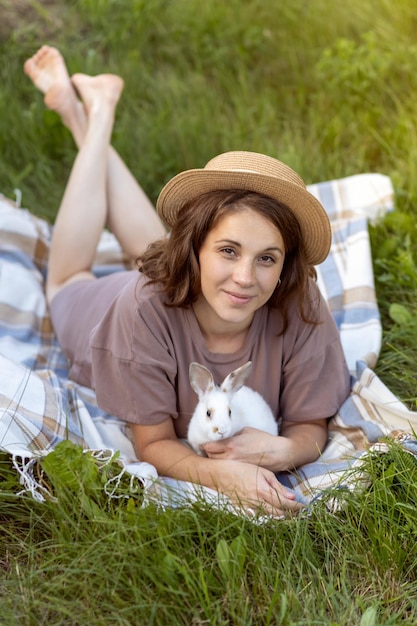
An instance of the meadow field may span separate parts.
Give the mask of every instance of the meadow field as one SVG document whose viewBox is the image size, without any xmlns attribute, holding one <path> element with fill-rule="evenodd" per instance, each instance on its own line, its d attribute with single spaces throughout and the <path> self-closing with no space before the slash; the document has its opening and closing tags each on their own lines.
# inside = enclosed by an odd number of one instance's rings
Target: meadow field
<svg viewBox="0 0 417 626">
<path fill-rule="evenodd" d="M 203 166 L 212 156 L 225 150 L 243 149 L 265 152 L 290 164 L 309 184 L 369 171 L 390 176 L 395 190 L 395 210 L 370 229 L 376 290 L 383 326 L 383 345 L 375 372 L 410 409 L 417 409 L 417 14 L 413 0 L 270 0 L 0 0 L 0 192 L 12 199 L 19 188 L 23 206 L 53 222 L 76 151 L 71 137 L 21 70 L 24 62 L 43 42 L 59 47 L 71 72 L 118 73 L 125 79 L 125 89 L 118 108 L 113 143 L 153 201 L 168 178 L 183 169 Z M 70 450 L 46 469 L 57 502 L 38 503 L 29 498 L 16 497 L 18 481 L 5 453 L 0 459 L 0 625 L 203 625 L 371 625 L 417 624 L 417 467 L 415 459 L 394 446 L 387 455 L 366 461 L 372 485 L 362 492 L 343 496 L 343 506 L 337 514 L 328 513 L 325 500 L 308 516 L 258 525 L 234 515 L 197 506 L 188 509 L 160 511 L 140 506 L 140 496 L 111 505 L 102 497 L 102 478 L 89 458 Z"/>
</svg>

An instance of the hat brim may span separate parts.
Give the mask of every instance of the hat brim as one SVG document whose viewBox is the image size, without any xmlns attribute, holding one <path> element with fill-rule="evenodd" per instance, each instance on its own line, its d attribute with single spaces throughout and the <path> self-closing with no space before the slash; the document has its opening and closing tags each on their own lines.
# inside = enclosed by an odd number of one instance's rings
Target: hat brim
<svg viewBox="0 0 417 626">
<path fill-rule="evenodd" d="M 305 247 L 307 261 L 314 266 L 320 263 L 328 256 L 331 243 L 331 228 L 328 216 L 320 202 L 305 188 L 284 179 L 247 171 L 232 171 L 201 169 L 192 169 L 180 173 L 172 178 L 164 187 L 159 195 L 156 206 L 159 216 L 169 227 L 173 226 L 182 207 L 189 201 L 204 193 L 215 190 L 242 189 L 259 193 L 271 197 L 281 203 L 285 204 L 295 215 L 300 225 Z"/>
</svg>

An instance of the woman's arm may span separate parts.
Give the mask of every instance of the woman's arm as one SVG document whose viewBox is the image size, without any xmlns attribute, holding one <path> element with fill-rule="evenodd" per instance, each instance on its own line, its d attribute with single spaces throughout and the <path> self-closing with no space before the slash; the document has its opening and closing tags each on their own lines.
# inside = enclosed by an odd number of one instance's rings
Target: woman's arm
<svg viewBox="0 0 417 626">
<path fill-rule="evenodd" d="M 176 437 L 171 417 L 163 422 L 154 426 L 144 425 L 132 425 L 136 449 L 139 459 L 154 465 L 160 475 L 200 484 L 214 489 L 230 497 L 234 503 L 240 506 L 255 508 L 262 507 L 266 512 L 276 515 L 281 515 L 299 510 L 302 506 L 295 501 L 295 497 L 293 493 L 282 486 L 271 471 L 247 462 L 238 461 L 227 458 L 216 460 L 200 456 L 179 441 Z"/>
<path fill-rule="evenodd" d="M 253 428 L 245 428 L 235 436 L 222 441 L 207 443 L 204 448 L 210 459 L 223 459 L 236 460 L 261 466 L 274 472 L 290 470 L 317 459 L 326 444 L 328 435 L 327 420 L 322 419 L 313 422 L 297 423 L 283 422 L 279 436 L 274 436 Z"/>
</svg>

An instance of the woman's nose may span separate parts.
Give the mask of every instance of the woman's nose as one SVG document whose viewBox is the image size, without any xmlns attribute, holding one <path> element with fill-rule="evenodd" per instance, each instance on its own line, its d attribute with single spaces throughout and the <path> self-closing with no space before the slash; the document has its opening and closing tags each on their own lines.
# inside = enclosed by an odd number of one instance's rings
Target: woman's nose
<svg viewBox="0 0 417 626">
<path fill-rule="evenodd" d="M 250 261 L 246 261 L 242 259 L 236 265 L 234 269 L 233 277 L 236 283 L 243 285 L 249 285 L 253 284 L 254 280 L 254 270 L 253 265 Z"/>
</svg>

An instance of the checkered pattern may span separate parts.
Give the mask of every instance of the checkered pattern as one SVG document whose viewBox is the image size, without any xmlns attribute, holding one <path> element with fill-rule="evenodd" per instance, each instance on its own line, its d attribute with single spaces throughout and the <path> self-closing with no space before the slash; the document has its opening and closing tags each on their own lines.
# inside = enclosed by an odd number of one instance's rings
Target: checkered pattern
<svg viewBox="0 0 417 626">
<path fill-rule="evenodd" d="M 46 268 L 51 232 L 51 226 L 0 195 L 0 448 L 9 452 L 13 458 L 34 458 L 48 454 L 61 440 L 69 439 L 86 449 L 119 451 L 122 462 L 147 485 L 157 475 L 155 469 L 136 458 L 128 425 L 98 408 L 94 393 L 68 379 L 68 364 L 54 334 L 44 293 Z M 378 174 L 362 174 L 357 176 L 310 186 L 309 190 L 324 204 L 332 223 L 333 241 L 330 256 L 317 269 L 319 286 L 327 301 L 338 326 L 347 360 L 353 376 L 351 395 L 331 421 L 329 443 L 320 459 L 299 469 L 296 474 L 279 477 L 307 503 L 327 488 L 339 483 L 349 467 L 359 462 L 362 455 L 382 437 L 417 429 L 417 414 L 408 411 L 371 370 L 377 359 L 381 343 L 381 326 L 375 295 L 367 222 L 393 208 L 393 191 L 389 178 Z M 100 274 L 123 269 L 124 265 L 120 248 L 111 234 L 103 232 L 96 259 L 95 271 Z M 163 500 L 169 485 L 188 495 L 191 485 L 159 477 L 155 493 Z"/>
</svg>

